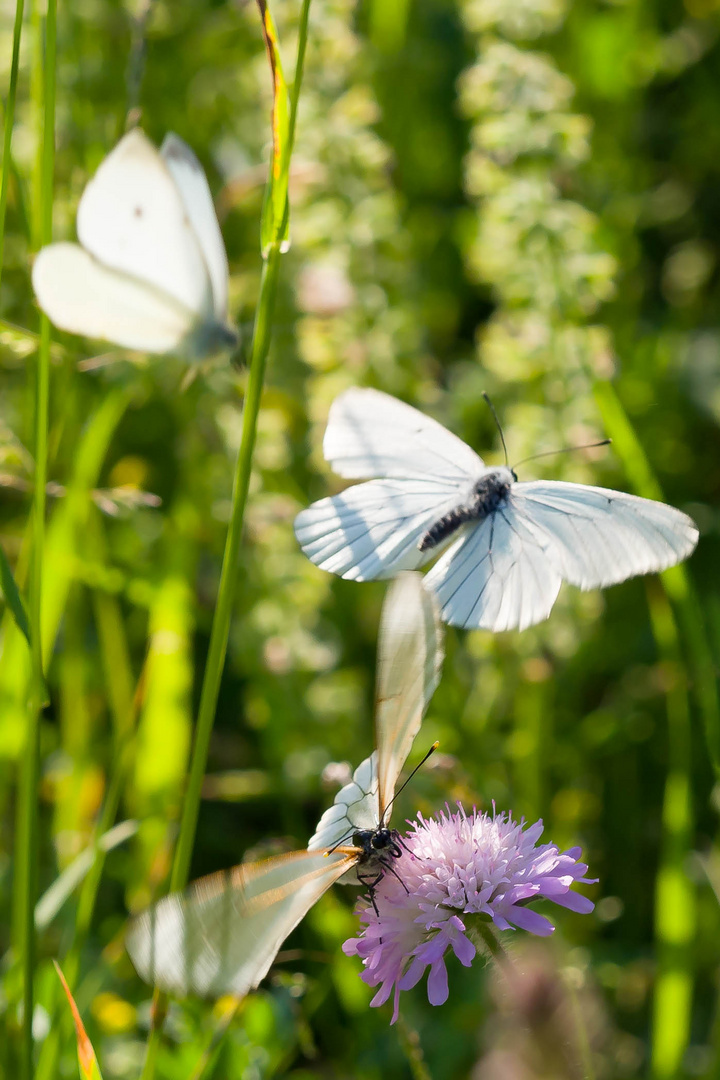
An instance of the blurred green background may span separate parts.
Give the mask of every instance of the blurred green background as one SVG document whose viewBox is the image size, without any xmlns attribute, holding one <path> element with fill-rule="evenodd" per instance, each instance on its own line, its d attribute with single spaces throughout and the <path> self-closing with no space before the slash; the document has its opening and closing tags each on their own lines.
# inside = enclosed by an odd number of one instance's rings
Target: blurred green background
<svg viewBox="0 0 720 1080">
<path fill-rule="evenodd" d="M 404 1031 L 393 1030 L 339 946 L 355 932 L 354 889 L 334 888 L 295 931 L 261 989 L 243 1003 L 204 1073 L 230 1080 L 421 1077 L 416 1031 L 432 1078 L 714 1077 L 720 1069 L 720 854 L 717 849 L 720 722 L 716 683 L 719 642 L 720 299 L 720 8 L 716 0 L 314 0 L 291 179 L 291 251 L 284 259 L 231 634 L 193 863 L 193 877 L 235 863 L 245 854 L 302 847 L 335 790 L 329 763 L 358 763 L 370 750 L 375 647 L 383 585 L 339 582 L 308 564 L 293 539 L 292 518 L 309 501 L 341 487 L 322 462 L 321 443 L 329 403 L 350 384 L 375 385 L 431 413 L 495 463 L 503 459 L 482 391 L 488 390 L 502 419 L 511 459 L 611 435 L 613 446 L 523 465 L 520 478 L 558 477 L 662 496 L 696 517 L 703 538 L 688 567 L 590 595 L 564 587 L 549 621 L 521 635 L 448 632 L 445 674 L 417 743 L 416 755 L 437 738 L 442 750 L 405 793 L 396 820 L 458 800 L 545 820 L 547 841 L 581 845 L 598 883 L 592 917 L 558 912 L 556 938 L 518 960 L 522 985 L 503 987 L 489 968 L 450 966 L 450 1000 L 433 1010 L 421 985 L 403 995 Z M 145 907 L 167 879 L 219 574 L 246 375 L 221 359 L 188 371 L 179 359 L 134 357 L 57 333 L 54 337 L 44 614 L 51 700 L 42 725 L 41 891 L 89 847 L 99 815 L 130 822 L 94 880 L 49 914 L 40 937 L 36 1030 L 41 1080 L 76 1075 L 74 1039 L 49 958 L 65 959 L 106 1079 L 139 1077 L 151 1002 L 121 946 L 127 912 Z M 231 308 L 248 346 L 260 276 L 259 223 L 269 141 L 270 81 L 254 2 L 154 2 L 148 10 L 141 122 L 154 141 L 173 129 L 193 146 L 208 171 L 231 261 Z M 43 6 L 36 0 L 24 25 L 1 285 L 0 540 L 22 583 L 27 573 L 35 342 L 38 319 L 28 276 L 39 223 L 37 77 Z M 55 238 L 73 238 L 76 204 L 86 181 L 124 129 L 144 7 L 115 0 L 85 0 L 59 7 Z M 26 644 L 5 614 L 0 659 L 0 953 L 4 953 L 0 1074 L 16 1076 L 19 976 L 9 953 L 15 800 L 28 688 Z M 173 1005 L 157 1074 L 168 1080 L 192 1077 L 225 1017 L 224 1005 Z M 287 75 L 292 78 L 299 2 L 274 4 Z M 1 0 L 2 93 L 8 88 L 14 4 Z"/>
</svg>

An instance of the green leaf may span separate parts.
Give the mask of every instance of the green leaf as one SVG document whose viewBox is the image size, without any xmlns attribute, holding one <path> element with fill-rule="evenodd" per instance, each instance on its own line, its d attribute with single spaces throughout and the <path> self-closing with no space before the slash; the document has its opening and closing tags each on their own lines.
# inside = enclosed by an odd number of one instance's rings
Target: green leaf
<svg viewBox="0 0 720 1080">
<path fill-rule="evenodd" d="M 30 646 L 30 632 L 27 614 L 10 566 L 1 546 L 0 548 L 0 585 L 7 604 L 17 624 Z"/>
<path fill-rule="evenodd" d="M 140 825 L 134 820 L 127 820 L 115 826 L 100 837 L 96 844 L 91 844 L 76 857 L 55 880 L 38 901 L 35 908 L 35 925 L 38 930 L 45 929 L 53 920 L 72 893 L 85 878 L 95 862 L 99 851 L 107 853 L 136 834 Z"/>
<path fill-rule="evenodd" d="M 273 81 L 273 101 L 272 120 L 273 148 L 269 174 L 264 197 L 261 225 L 261 249 L 264 258 L 273 244 L 279 243 L 282 250 L 287 250 L 289 243 L 288 182 L 290 158 L 289 130 L 290 126 L 290 114 L 288 89 L 283 70 L 275 25 L 266 0 L 257 0 L 261 16 L 262 28 Z"/>
</svg>

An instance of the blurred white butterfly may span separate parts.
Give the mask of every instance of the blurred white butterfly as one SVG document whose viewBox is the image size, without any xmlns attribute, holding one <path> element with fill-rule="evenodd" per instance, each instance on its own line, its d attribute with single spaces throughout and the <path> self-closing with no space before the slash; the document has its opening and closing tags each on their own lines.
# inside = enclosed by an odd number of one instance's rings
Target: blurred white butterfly
<svg viewBox="0 0 720 1080">
<path fill-rule="evenodd" d="M 394 398 L 374 389 L 350 389 L 337 398 L 331 408 L 323 446 L 325 457 L 338 475 L 353 479 L 378 477 L 316 502 L 297 516 L 294 529 L 304 553 L 319 567 L 348 579 L 363 581 L 394 576 L 399 570 L 420 567 L 450 545 L 426 576 L 426 585 L 438 595 L 443 619 L 451 625 L 496 631 L 525 628 L 548 618 L 563 579 L 584 590 L 614 584 L 632 576 L 662 570 L 689 556 L 699 535 L 690 517 L 665 504 L 602 488 L 555 481 L 520 482 L 508 466 L 488 468 L 472 449 L 433 420 Z"/>
<path fill-rule="evenodd" d="M 138 128 L 127 133 L 102 163 L 85 188 L 78 207 L 77 231 L 80 244 L 57 243 L 40 250 L 31 274 L 38 303 L 57 327 L 86 336 L 109 341 L 124 347 L 156 353 L 176 351 L 197 358 L 237 343 L 237 333 L 228 323 L 228 268 L 227 259 L 207 180 L 195 153 L 176 135 L 168 133 L 159 152 Z"/>
<path fill-rule="evenodd" d="M 438 682 L 442 655 L 442 635 L 435 600 L 423 587 L 420 574 L 404 574 L 390 588 L 384 604 L 379 637 L 376 700 L 376 752 L 356 769 L 352 781 L 339 791 L 332 806 L 323 815 L 306 850 L 242 865 L 197 881 L 183 894 L 172 894 L 132 921 L 127 938 L 128 952 L 141 978 L 178 995 L 244 995 L 264 978 L 285 938 L 326 890 L 340 878 L 373 889 L 401 852 L 397 831 L 389 829 L 389 814 L 398 778 L 419 728 L 428 702 Z"/>
</svg>

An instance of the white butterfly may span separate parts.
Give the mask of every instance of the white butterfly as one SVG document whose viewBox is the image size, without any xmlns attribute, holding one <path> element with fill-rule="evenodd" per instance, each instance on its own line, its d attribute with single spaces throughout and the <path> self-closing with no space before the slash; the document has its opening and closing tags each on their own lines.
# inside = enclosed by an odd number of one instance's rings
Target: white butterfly
<svg viewBox="0 0 720 1080">
<path fill-rule="evenodd" d="M 178 351 L 196 358 L 237 343 L 236 331 L 228 325 L 228 268 L 227 259 L 207 180 L 195 153 L 176 135 L 168 133 L 159 152 L 138 128 L 127 133 L 102 163 L 85 188 L 78 207 L 77 230 L 80 244 L 56 243 L 41 250 L 34 263 L 32 281 L 39 305 L 59 328 L 133 349 L 157 353 Z"/>
<path fill-rule="evenodd" d="M 139 975 L 148 982 L 180 995 L 244 995 L 264 978 L 285 938 L 330 885 L 346 875 L 346 882 L 363 884 L 371 890 L 401 851 L 397 833 L 387 826 L 397 781 L 439 677 L 442 654 L 442 635 L 435 600 L 423 587 L 420 575 L 404 574 L 390 588 L 384 605 L 379 638 L 376 701 L 376 752 L 356 769 L 352 780 L 337 794 L 334 804 L 323 815 L 306 850 L 239 866 L 197 881 L 185 894 L 171 894 L 131 922 L 126 945 Z"/>
<path fill-rule="evenodd" d="M 378 477 L 316 502 L 297 516 L 294 529 L 304 553 L 319 567 L 348 579 L 362 581 L 393 576 L 400 570 L 420 567 L 451 544 L 427 575 L 426 585 L 438 595 L 444 621 L 452 625 L 496 631 L 527 627 L 548 618 L 563 579 L 585 590 L 614 584 L 632 576 L 662 570 L 689 556 L 696 544 L 699 533 L 690 517 L 665 504 L 602 488 L 555 481 L 519 482 L 511 467 L 488 468 L 472 449 L 433 420 L 394 398 L 374 389 L 350 389 L 337 398 L 331 408 L 323 446 L 325 457 L 339 475 L 354 479 Z"/>
</svg>

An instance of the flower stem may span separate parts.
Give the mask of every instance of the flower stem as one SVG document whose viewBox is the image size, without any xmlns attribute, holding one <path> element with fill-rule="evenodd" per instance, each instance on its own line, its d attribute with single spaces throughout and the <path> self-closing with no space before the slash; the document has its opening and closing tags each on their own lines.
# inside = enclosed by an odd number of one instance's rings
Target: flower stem
<svg viewBox="0 0 720 1080">
<path fill-rule="evenodd" d="M 508 963 L 508 954 L 487 922 L 481 918 L 470 919 L 466 917 L 466 934 L 479 951 L 487 950 L 498 963 L 503 964 Z"/>
<path fill-rule="evenodd" d="M 42 316 L 36 374 L 35 405 L 35 464 L 33 510 L 33 538 L 29 582 L 29 615 L 32 670 L 17 822 L 17 842 L 16 911 L 23 978 L 23 1031 L 20 1075 L 26 1080 L 31 1080 L 34 1072 L 32 1027 L 34 1006 L 35 944 L 34 912 L 37 889 L 38 829 L 39 825 L 40 721 L 45 699 L 41 627 L 42 577 L 45 525 L 48 437 L 50 359 L 50 325 L 46 316 Z M 40 244 L 51 241 L 54 156 L 55 71 L 56 35 L 56 1 L 48 0 L 44 23 L 45 35 L 42 69 L 42 126 L 39 205 L 40 209 Z"/>
<path fill-rule="evenodd" d="M 400 1045 L 404 1053 L 414 1080 L 432 1080 L 431 1075 L 427 1067 L 421 1045 L 419 1034 L 416 1029 L 409 1024 L 402 1013 L 399 1013 L 396 1028 L 398 1034 Z"/>
</svg>

